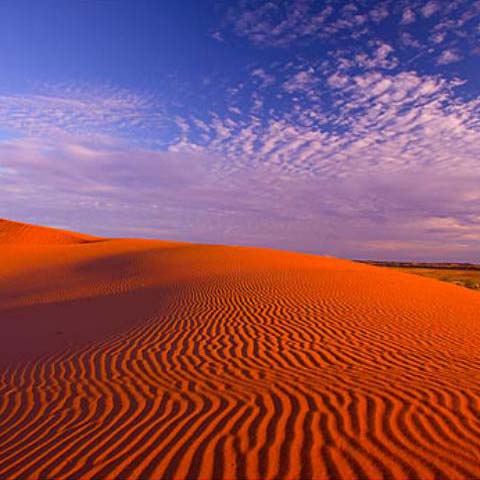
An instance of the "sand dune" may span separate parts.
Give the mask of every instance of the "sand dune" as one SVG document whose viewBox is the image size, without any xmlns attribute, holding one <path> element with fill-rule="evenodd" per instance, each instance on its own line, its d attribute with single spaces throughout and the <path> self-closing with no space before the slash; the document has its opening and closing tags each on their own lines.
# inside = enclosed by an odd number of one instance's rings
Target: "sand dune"
<svg viewBox="0 0 480 480">
<path fill-rule="evenodd" d="M 258 249 L 133 240 L 107 240 L 2 222 L 0 226 L 0 324 L 0 479 L 9 478 L 158 478 L 245 479 L 296 478 L 449 479 L 480 478 L 480 294 L 456 286 L 395 271 L 330 258 Z"/>
<path fill-rule="evenodd" d="M 8 244 L 23 245 L 71 244 L 82 243 L 95 240 L 96 237 L 73 232 L 45 227 L 36 226 L 4 219 L 0 219 L 0 245 Z"/>
</svg>

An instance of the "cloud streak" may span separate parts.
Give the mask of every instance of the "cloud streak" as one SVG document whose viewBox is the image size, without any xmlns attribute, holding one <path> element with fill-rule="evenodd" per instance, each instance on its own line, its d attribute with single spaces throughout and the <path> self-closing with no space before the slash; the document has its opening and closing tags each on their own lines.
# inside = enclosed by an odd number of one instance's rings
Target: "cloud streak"
<svg viewBox="0 0 480 480">
<path fill-rule="evenodd" d="M 467 258 L 478 254 L 478 187 L 479 176 L 440 175 L 432 169 L 428 172 L 429 182 L 425 182 L 425 172 L 407 171 L 386 176 L 379 174 L 359 174 L 333 180 L 283 175 L 277 176 L 254 169 L 232 173 L 216 171 L 210 155 L 116 149 L 107 145 L 93 149 L 78 145 L 30 143 L 23 140 L 0 144 L 5 166 L 15 173 L 0 177 L 1 188 L 7 195 L 2 207 L 26 220 L 35 221 L 40 217 L 55 225 L 86 230 L 95 233 L 156 237 L 204 242 L 235 243 L 298 249 L 298 239 L 302 238 L 302 250 L 329 254 L 367 258 L 372 256 L 390 258 L 442 259 L 448 252 L 449 258 Z M 93 229 L 92 218 L 96 219 Z"/>
<path fill-rule="evenodd" d="M 2 128 L 9 131 L 18 132 L 30 137 L 51 137 L 60 138 L 89 137 L 92 142 L 96 139 L 103 141 L 111 135 L 142 139 L 144 132 L 154 126 L 158 130 L 167 124 L 161 104 L 151 97 L 137 94 L 128 90 L 103 86 L 99 87 L 88 85 L 53 85 L 42 87 L 38 93 L 22 94 L 0 94 L 0 116 Z"/>
</svg>

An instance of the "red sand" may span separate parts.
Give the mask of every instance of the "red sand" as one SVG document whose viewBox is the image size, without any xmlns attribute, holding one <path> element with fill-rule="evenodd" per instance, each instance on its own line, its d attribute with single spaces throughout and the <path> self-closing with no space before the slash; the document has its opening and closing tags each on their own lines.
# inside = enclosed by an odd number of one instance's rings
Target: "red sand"
<svg viewBox="0 0 480 480">
<path fill-rule="evenodd" d="M 0 220 L 0 478 L 123 478 L 243 478 L 447 479 L 480 478 L 480 293 L 395 271 L 324 257 L 257 249 L 136 240 L 108 240 Z"/>
</svg>

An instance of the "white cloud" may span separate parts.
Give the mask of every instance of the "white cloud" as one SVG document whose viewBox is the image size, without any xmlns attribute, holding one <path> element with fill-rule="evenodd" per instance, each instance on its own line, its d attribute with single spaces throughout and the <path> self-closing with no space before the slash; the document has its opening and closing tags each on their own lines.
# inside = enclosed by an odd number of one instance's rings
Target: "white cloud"
<svg viewBox="0 0 480 480">
<path fill-rule="evenodd" d="M 444 50 L 438 58 L 437 63 L 441 65 L 444 65 L 456 62 L 460 60 L 461 58 L 460 54 L 456 51 L 451 49 L 446 49 L 448 50 Z"/>
<path fill-rule="evenodd" d="M 255 68 L 251 73 L 252 77 L 256 77 L 262 81 L 262 86 L 267 86 L 271 85 L 275 83 L 275 77 L 272 75 L 268 73 L 262 68 Z"/>
<path fill-rule="evenodd" d="M 304 70 L 297 73 L 283 83 L 283 89 L 290 93 L 301 91 L 310 91 L 315 85 L 319 81 L 315 74 L 314 70 L 310 68 L 311 69 Z"/>
<path fill-rule="evenodd" d="M 401 40 L 403 44 L 407 47 L 421 48 L 423 46 L 422 45 L 413 35 L 408 32 L 403 32 L 401 35 Z"/>
<path fill-rule="evenodd" d="M 436 44 L 442 43 L 444 41 L 446 34 L 445 32 L 436 32 L 431 36 L 431 40 Z"/>
<path fill-rule="evenodd" d="M 221 43 L 225 42 L 225 40 L 221 32 L 217 31 L 216 31 L 211 34 L 211 36 L 212 38 Z"/>
<path fill-rule="evenodd" d="M 348 76 L 337 71 L 328 77 L 327 82 L 332 88 L 338 88 L 346 86 L 349 82 L 349 78 Z"/>
<path fill-rule="evenodd" d="M 380 4 L 373 8 L 370 12 L 370 16 L 375 23 L 379 23 L 383 20 L 389 16 L 389 12 L 386 3 L 380 3 Z"/>
<path fill-rule="evenodd" d="M 160 128 L 165 121 L 161 106 L 151 98 L 138 95 L 126 90 L 108 88 L 53 86 L 38 94 L 18 95 L 0 95 L 0 121 L 4 128 L 15 130 L 29 136 L 64 136 L 89 135 L 92 140 L 98 136 L 100 142 L 105 135 L 118 134 L 122 132 L 126 137 L 131 132 L 153 124 Z"/>
<path fill-rule="evenodd" d="M 449 48 L 455 48 L 460 41 L 465 45 L 461 48 L 466 52 L 473 53 L 478 43 L 478 26 L 475 22 L 480 14 L 480 5 L 477 1 L 459 0 L 448 2 L 441 2 L 437 0 L 392 0 L 357 2 L 333 2 L 321 8 L 322 3 L 311 0 L 287 0 L 281 4 L 265 0 L 245 0 L 230 8 L 224 24 L 224 30 L 246 39 L 257 46 L 287 48 L 294 46 L 301 48 L 312 42 L 322 51 L 331 54 L 339 48 L 339 43 L 351 44 L 348 48 L 357 54 L 361 63 L 368 64 L 368 43 L 387 43 L 393 47 L 403 46 L 401 62 L 410 66 L 429 58 L 435 61 L 438 45 L 442 44 Z M 437 25 L 430 25 L 434 18 Z M 415 29 L 409 27 L 416 22 Z M 397 23 L 398 29 L 391 28 Z M 391 25 L 385 26 L 391 20 Z"/>
<path fill-rule="evenodd" d="M 431 17 L 434 13 L 438 11 L 439 7 L 438 3 L 434 0 L 429 0 L 421 9 L 421 11 L 424 17 L 428 18 Z"/>
<path fill-rule="evenodd" d="M 456 256 L 465 259 L 478 253 L 478 183 L 480 179 L 479 100 L 461 101 L 453 94 L 459 82 L 408 72 L 394 74 L 372 71 L 353 76 L 338 72 L 324 79 L 322 71 L 309 72 L 309 80 L 318 79 L 318 89 L 336 88 L 327 91 L 334 104 L 324 119 L 316 108 L 275 112 L 266 120 L 241 105 L 240 113 L 212 113 L 212 118 L 178 117 L 176 121 L 184 135 L 169 153 L 125 146 L 111 138 L 106 143 L 89 143 L 88 136 L 51 141 L 25 138 L 0 142 L 2 210 L 22 220 L 27 203 L 38 221 L 50 222 L 45 212 L 58 222 L 68 223 L 61 213 L 74 208 L 77 214 L 72 228 L 90 230 L 92 215 L 108 219 L 92 233 L 104 234 L 115 224 L 119 232 L 129 228 L 136 234 L 186 240 L 265 245 L 314 251 L 340 255 L 397 257 Z M 204 140 L 195 139 L 197 129 L 205 135 Z M 307 121 L 313 111 L 315 121 L 311 125 Z M 258 93 L 260 101 L 269 92 Z M 283 92 L 294 97 L 298 91 Z"/>
<path fill-rule="evenodd" d="M 371 69 L 381 68 L 386 69 L 390 69 L 394 68 L 398 65 L 398 61 L 392 54 L 394 50 L 389 44 L 380 42 L 373 54 L 369 55 L 364 52 L 357 54 L 355 58 L 357 65 L 358 65 L 364 68 Z"/>
<path fill-rule="evenodd" d="M 224 168 L 241 170 L 245 164 L 260 170 L 311 177 L 333 178 L 357 175 L 365 171 L 386 174 L 412 168 L 433 168 L 446 174 L 454 172 L 480 172 L 477 160 L 480 150 L 478 117 L 480 110 L 480 100 L 459 102 L 453 91 L 460 84 L 455 80 L 449 81 L 437 76 L 422 76 L 412 72 L 389 74 L 371 71 L 353 77 L 336 71 L 323 81 L 314 71 L 301 71 L 290 78 L 284 90 L 293 97 L 300 91 L 311 89 L 313 84 L 320 95 L 330 95 L 334 105 L 325 115 L 317 107 L 279 112 L 266 122 L 252 115 L 246 120 L 232 122 L 230 118 L 217 116 L 211 123 L 215 128 L 204 147 L 219 157 L 226 157 Z"/>
<path fill-rule="evenodd" d="M 401 22 L 403 25 L 407 25 L 415 22 L 416 18 L 416 16 L 414 12 L 411 8 L 407 7 L 403 12 Z"/>
<path fill-rule="evenodd" d="M 367 22 L 369 18 L 375 23 L 381 22 L 389 16 L 387 3 L 376 6 L 366 13 L 360 13 L 358 8 L 353 2 L 346 5 L 341 4 L 337 6 L 323 5 L 312 0 L 288 0 L 281 5 L 274 2 L 266 1 L 260 2 L 247 0 L 229 9 L 226 23 L 231 25 L 235 33 L 239 36 L 247 38 L 256 45 L 267 45 L 281 47 L 287 46 L 293 42 L 321 38 L 327 41 L 334 35 L 344 34 L 346 38 L 351 36 L 358 37 L 368 32 Z"/>
</svg>

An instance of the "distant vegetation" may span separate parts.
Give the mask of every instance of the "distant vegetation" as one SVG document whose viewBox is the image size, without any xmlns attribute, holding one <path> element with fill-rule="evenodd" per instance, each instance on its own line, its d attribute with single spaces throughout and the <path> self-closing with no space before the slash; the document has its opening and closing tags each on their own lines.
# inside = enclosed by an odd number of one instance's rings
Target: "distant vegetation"
<svg viewBox="0 0 480 480">
<path fill-rule="evenodd" d="M 407 262 L 401 262 L 361 261 L 364 263 L 377 266 L 394 268 L 405 272 L 419 275 L 451 283 L 471 289 L 480 291 L 480 265 L 468 263 L 429 263 Z"/>
</svg>

